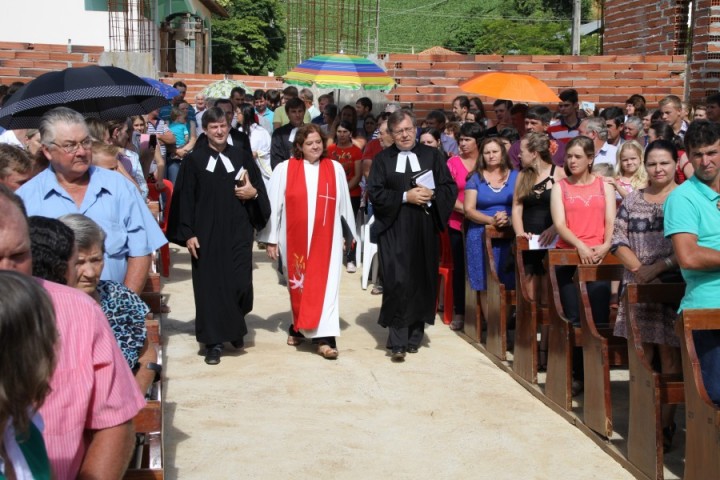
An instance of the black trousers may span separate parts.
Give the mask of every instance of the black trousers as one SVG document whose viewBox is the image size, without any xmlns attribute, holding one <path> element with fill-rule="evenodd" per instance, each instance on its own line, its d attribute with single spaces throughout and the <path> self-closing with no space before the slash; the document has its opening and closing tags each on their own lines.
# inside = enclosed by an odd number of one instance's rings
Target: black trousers
<svg viewBox="0 0 720 480">
<path fill-rule="evenodd" d="M 580 326 L 580 319 L 579 315 L 580 307 L 579 293 L 573 279 L 577 267 L 571 266 L 556 267 L 556 274 L 558 282 L 559 292 L 564 315 L 574 326 Z M 587 289 L 595 324 L 608 324 L 610 311 L 611 282 L 607 281 L 588 282 Z M 581 382 L 584 378 L 582 347 L 576 347 L 573 352 L 573 377 Z"/>
<path fill-rule="evenodd" d="M 421 321 L 410 325 L 409 327 L 389 327 L 389 335 L 387 344 L 392 350 L 394 352 L 399 350 L 404 351 L 410 346 L 418 347 L 423 340 L 424 334 L 425 323 Z"/>
</svg>

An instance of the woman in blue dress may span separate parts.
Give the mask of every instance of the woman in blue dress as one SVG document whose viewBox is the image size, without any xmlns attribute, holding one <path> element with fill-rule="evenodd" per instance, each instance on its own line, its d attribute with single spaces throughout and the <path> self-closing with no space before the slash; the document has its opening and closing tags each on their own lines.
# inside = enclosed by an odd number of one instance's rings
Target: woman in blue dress
<svg viewBox="0 0 720 480">
<path fill-rule="evenodd" d="M 513 194 L 518 173 L 513 168 L 506 150 L 498 137 L 486 138 L 481 145 L 481 156 L 465 187 L 464 209 L 468 224 L 466 236 L 467 270 L 471 289 L 485 293 L 487 286 L 487 269 L 485 265 L 484 244 L 483 235 L 487 224 L 499 228 L 511 228 L 511 217 Z M 505 267 L 511 264 L 511 241 L 498 240 L 493 243 L 493 251 L 496 263 L 495 267 L 501 281 L 508 289 L 514 289 L 515 281 L 513 270 Z M 481 304 L 486 305 L 486 299 L 482 294 Z"/>
</svg>

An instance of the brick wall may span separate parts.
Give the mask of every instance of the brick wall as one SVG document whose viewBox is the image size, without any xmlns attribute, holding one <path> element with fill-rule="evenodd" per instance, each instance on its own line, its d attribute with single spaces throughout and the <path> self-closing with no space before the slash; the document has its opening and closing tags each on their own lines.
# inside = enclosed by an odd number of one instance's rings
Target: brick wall
<svg viewBox="0 0 720 480">
<path fill-rule="evenodd" d="M 503 71 L 529 73 L 544 81 L 558 92 L 567 88 L 576 88 L 582 100 L 594 102 L 600 106 L 621 105 L 632 93 L 644 94 L 650 105 L 655 105 L 660 98 L 670 93 L 683 97 L 685 56 L 662 55 L 552 56 L 503 56 L 386 54 L 381 57 L 389 74 L 397 80 L 397 87 L 387 95 L 388 100 L 413 105 L 420 116 L 433 109 L 449 109 L 453 98 L 464 93 L 456 86 L 462 81 L 484 71 Z M 73 46 L 68 54 L 66 45 L 50 45 L 0 42 L 0 83 L 6 84 L 17 80 L 26 81 L 48 71 L 99 63 L 102 47 Z M 227 76 L 202 74 L 160 73 L 159 78 L 170 84 L 182 79 L 188 86 L 188 99 L 192 100 L 203 87 Z M 236 75 L 226 77 L 239 80 L 254 89 L 282 89 L 281 78 Z M 716 70 L 708 71 L 711 79 L 720 76 L 720 64 Z M 494 99 L 483 98 L 488 108 Z M 701 0 L 709 3 L 715 0 Z"/>
<path fill-rule="evenodd" d="M 688 13 L 690 0 L 660 0 L 656 1 L 640 0 L 605 0 L 604 14 L 604 33 L 603 52 L 607 55 L 675 55 L 685 54 L 686 46 Z"/>
<path fill-rule="evenodd" d="M 254 90 L 259 89 L 267 90 L 270 89 L 283 89 L 282 79 L 278 77 L 238 75 L 204 74 L 174 73 L 160 73 L 159 78 L 166 83 L 171 84 L 181 80 L 188 86 L 186 98 L 193 102 L 195 95 L 201 91 L 204 87 L 216 81 L 225 79 L 226 78 L 240 81 Z"/>
<path fill-rule="evenodd" d="M 718 92 L 720 83 L 720 2 L 713 0 L 696 0 L 693 25 L 693 42 L 690 59 L 688 94 L 691 101 L 696 102 L 702 102 L 706 96 Z"/>
<path fill-rule="evenodd" d="M 449 109 L 453 98 L 460 94 L 472 95 L 461 91 L 457 85 L 462 81 L 482 72 L 491 71 L 504 71 L 530 74 L 544 81 L 553 89 L 558 92 L 568 88 L 576 88 L 581 100 L 590 101 L 602 106 L 621 105 L 632 94 L 639 93 L 645 96 L 650 106 L 657 105 L 658 100 L 668 94 L 683 96 L 686 57 L 669 55 L 587 56 L 524 56 L 424 55 L 386 54 L 384 59 L 387 72 L 397 80 L 397 87 L 387 96 L 390 100 L 406 103 L 412 103 L 420 115 L 434 108 Z M 487 111 L 494 99 L 483 98 Z"/>
<path fill-rule="evenodd" d="M 104 50 L 103 46 L 91 46 L 73 45 L 69 47 L 65 45 L 9 42 L 0 42 L 0 84 L 9 84 L 16 81 L 26 82 L 46 72 L 60 70 L 70 67 L 79 67 L 97 64 Z"/>
</svg>

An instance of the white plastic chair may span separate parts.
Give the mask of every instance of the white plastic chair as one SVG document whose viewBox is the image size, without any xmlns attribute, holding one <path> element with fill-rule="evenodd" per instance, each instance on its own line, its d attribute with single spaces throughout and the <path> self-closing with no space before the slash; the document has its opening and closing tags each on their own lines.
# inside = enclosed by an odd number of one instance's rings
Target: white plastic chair
<svg viewBox="0 0 720 480">
<path fill-rule="evenodd" d="M 374 283 L 377 278 L 377 273 L 378 267 L 377 262 L 373 262 L 374 258 L 377 254 L 378 248 L 376 244 L 370 241 L 370 228 L 375 220 L 374 215 L 362 228 L 362 235 L 361 233 L 363 249 L 362 276 L 361 285 L 363 290 L 367 290 L 370 275 L 372 271 L 373 281 Z"/>
</svg>

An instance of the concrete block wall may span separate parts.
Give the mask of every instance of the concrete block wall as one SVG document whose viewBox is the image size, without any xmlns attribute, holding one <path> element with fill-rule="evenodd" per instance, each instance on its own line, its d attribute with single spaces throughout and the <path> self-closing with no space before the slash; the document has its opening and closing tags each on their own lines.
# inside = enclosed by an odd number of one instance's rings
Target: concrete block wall
<svg viewBox="0 0 720 480">
<path fill-rule="evenodd" d="M 605 0 L 604 15 L 604 32 L 603 53 L 607 55 L 680 55 L 686 52 L 687 28 L 690 0 L 660 0 L 656 1 L 638 0 Z"/>
<path fill-rule="evenodd" d="M 624 101 L 632 94 L 639 93 L 645 96 L 650 106 L 657 105 L 658 100 L 671 93 L 683 97 L 686 57 L 670 55 L 543 56 L 459 55 L 426 55 L 386 54 L 384 58 L 385 67 L 398 84 L 388 96 L 390 100 L 413 105 L 420 116 L 435 108 L 450 109 L 453 98 L 462 94 L 474 96 L 459 89 L 458 84 L 462 81 L 482 72 L 499 71 L 530 74 L 544 81 L 558 93 L 566 88 L 576 88 L 582 101 L 591 101 L 602 107 L 613 105 L 624 105 Z M 489 115 L 491 113 L 490 106 L 495 99 L 482 97 Z"/>
</svg>

